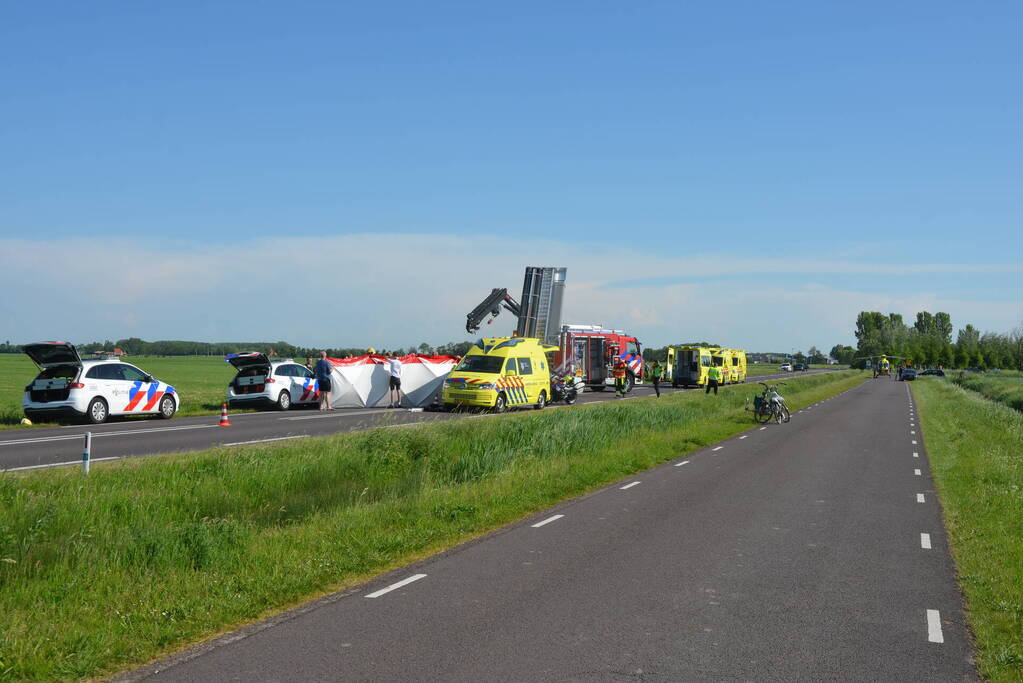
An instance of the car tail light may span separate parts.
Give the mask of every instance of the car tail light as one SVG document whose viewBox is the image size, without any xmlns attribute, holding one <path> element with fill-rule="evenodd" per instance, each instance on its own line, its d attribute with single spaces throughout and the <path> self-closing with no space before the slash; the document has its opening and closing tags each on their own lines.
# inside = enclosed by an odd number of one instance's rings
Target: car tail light
<svg viewBox="0 0 1023 683">
<path fill-rule="evenodd" d="M 268 384 L 277 382 L 276 381 L 276 380 L 272 378 L 268 378 L 264 381 Z"/>
<path fill-rule="evenodd" d="M 85 387 L 85 384 L 80 382 L 74 382 L 69 385 L 69 389 L 81 389 Z"/>
</svg>

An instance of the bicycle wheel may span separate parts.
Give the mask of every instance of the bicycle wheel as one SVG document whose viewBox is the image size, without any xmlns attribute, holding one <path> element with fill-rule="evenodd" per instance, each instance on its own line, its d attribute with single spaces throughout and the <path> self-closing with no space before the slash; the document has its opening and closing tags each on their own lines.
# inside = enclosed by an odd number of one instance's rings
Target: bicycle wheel
<svg viewBox="0 0 1023 683">
<path fill-rule="evenodd" d="M 772 414 L 771 410 L 765 406 L 759 410 L 754 412 L 754 418 L 757 423 L 765 423 L 771 418 Z"/>
<path fill-rule="evenodd" d="M 779 424 L 789 422 L 791 418 L 790 413 L 787 407 L 783 404 L 776 405 L 775 412 L 776 422 Z"/>
</svg>

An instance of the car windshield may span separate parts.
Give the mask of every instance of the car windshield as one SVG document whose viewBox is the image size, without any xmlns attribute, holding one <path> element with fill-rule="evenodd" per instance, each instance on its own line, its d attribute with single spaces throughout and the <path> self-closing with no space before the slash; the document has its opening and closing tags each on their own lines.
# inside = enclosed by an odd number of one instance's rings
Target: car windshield
<svg viewBox="0 0 1023 683">
<path fill-rule="evenodd" d="M 73 365 L 59 365 L 57 366 L 49 367 L 42 370 L 37 377 L 37 379 L 50 379 L 59 378 L 74 379 L 78 372 L 78 367 Z"/>
<path fill-rule="evenodd" d="M 499 373 L 505 360 L 503 356 L 469 355 L 464 357 L 455 369 L 460 371 L 482 373 Z"/>
</svg>

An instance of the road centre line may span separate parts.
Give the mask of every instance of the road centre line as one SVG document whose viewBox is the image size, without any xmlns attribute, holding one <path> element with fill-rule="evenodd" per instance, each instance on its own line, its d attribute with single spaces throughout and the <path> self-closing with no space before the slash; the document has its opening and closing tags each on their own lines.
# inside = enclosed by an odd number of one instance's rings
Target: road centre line
<svg viewBox="0 0 1023 683">
<path fill-rule="evenodd" d="M 30 470 L 73 465 L 79 465 L 83 462 L 80 460 L 29 466 L 24 466 L 4 469 L 0 469 L 0 472 L 6 472 Z M 123 456 L 110 456 L 112 457 L 90 458 L 90 462 L 108 461 L 122 459 Z"/>
<path fill-rule="evenodd" d="M 931 541 L 929 533 L 921 533 L 920 535 L 921 549 L 931 549 Z"/>
<path fill-rule="evenodd" d="M 561 513 L 550 517 L 535 524 L 531 525 L 532 528 L 538 528 L 555 521 L 564 517 Z"/>
<path fill-rule="evenodd" d="M 364 596 L 367 598 L 376 598 L 416 581 L 426 577 L 426 574 L 417 574 L 384 588 Z"/>
<path fill-rule="evenodd" d="M 219 425 L 213 424 L 208 424 L 206 425 L 189 425 L 173 427 L 168 427 L 139 430 L 127 430 L 112 432 L 103 432 L 101 431 L 92 433 L 93 439 L 102 437 L 157 433 L 158 432 L 176 431 L 196 429 L 214 428 Z M 0 441 L 0 446 L 34 443 L 43 443 L 56 441 L 79 440 L 83 438 L 85 434 L 75 434 L 73 435 L 31 438 L 6 441 Z"/>
<path fill-rule="evenodd" d="M 928 637 L 928 642 L 939 643 L 943 643 L 944 641 L 941 627 L 940 612 L 937 610 L 928 609 L 926 612 L 927 617 Z"/>
<path fill-rule="evenodd" d="M 685 460 L 681 462 L 675 464 L 674 467 L 679 467 L 684 465 L 689 464 L 690 461 L 689 460 Z"/>
<path fill-rule="evenodd" d="M 634 481 L 624 486 L 620 487 L 620 490 L 625 490 L 640 484 L 642 482 L 638 481 Z"/>
<path fill-rule="evenodd" d="M 232 446 L 253 444 L 262 443 L 273 442 L 304 438 L 308 438 L 310 435 L 294 435 L 292 436 L 279 437 L 271 438 L 239 442 L 224 443 L 222 446 Z"/>
<path fill-rule="evenodd" d="M 922 493 L 918 493 L 917 492 L 916 497 L 918 503 L 925 503 L 925 495 Z"/>
<path fill-rule="evenodd" d="M 922 476 L 921 474 L 921 470 L 919 469 L 914 469 L 914 475 L 918 476 Z"/>
</svg>

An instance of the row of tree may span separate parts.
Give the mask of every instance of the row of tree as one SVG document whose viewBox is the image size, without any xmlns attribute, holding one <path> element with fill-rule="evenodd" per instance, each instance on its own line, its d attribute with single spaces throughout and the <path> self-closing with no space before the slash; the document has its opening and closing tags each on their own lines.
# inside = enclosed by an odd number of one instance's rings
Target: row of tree
<svg viewBox="0 0 1023 683">
<path fill-rule="evenodd" d="M 926 311 L 918 312 L 912 325 L 905 324 L 902 314 L 863 311 L 857 316 L 855 335 L 857 339 L 857 348 L 839 344 L 832 348 L 831 356 L 843 363 L 862 368 L 868 357 L 882 355 L 906 357 L 917 367 L 935 366 L 965 368 L 992 369 L 998 368 L 1023 370 L 1023 327 L 1006 334 L 990 332 L 982 333 L 970 323 L 960 328 L 954 343 L 952 339 L 954 328 L 949 314 L 944 312 L 931 313 Z"/>
<path fill-rule="evenodd" d="M 320 350 L 326 350 L 329 356 L 337 358 L 364 355 L 368 348 L 318 348 L 296 346 L 284 341 L 270 342 L 217 342 L 213 343 L 173 340 L 147 341 L 134 337 L 113 341 L 109 340 L 90 342 L 76 345 L 80 353 L 84 356 L 105 352 L 112 353 L 119 349 L 125 354 L 132 356 L 219 356 L 245 351 L 259 351 L 277 357 L 301 358 L 318 356 Z M 465 355 L 473 342 L 451 342 L 437 346 L 423 343 L 416 347 L 386 349 L 377 347 L 376 352 L 419 353 L 430 355 Z M 0 345 L 0 353 L 21 353 L 21 346 L 8 341 Z"/>
</svg>

